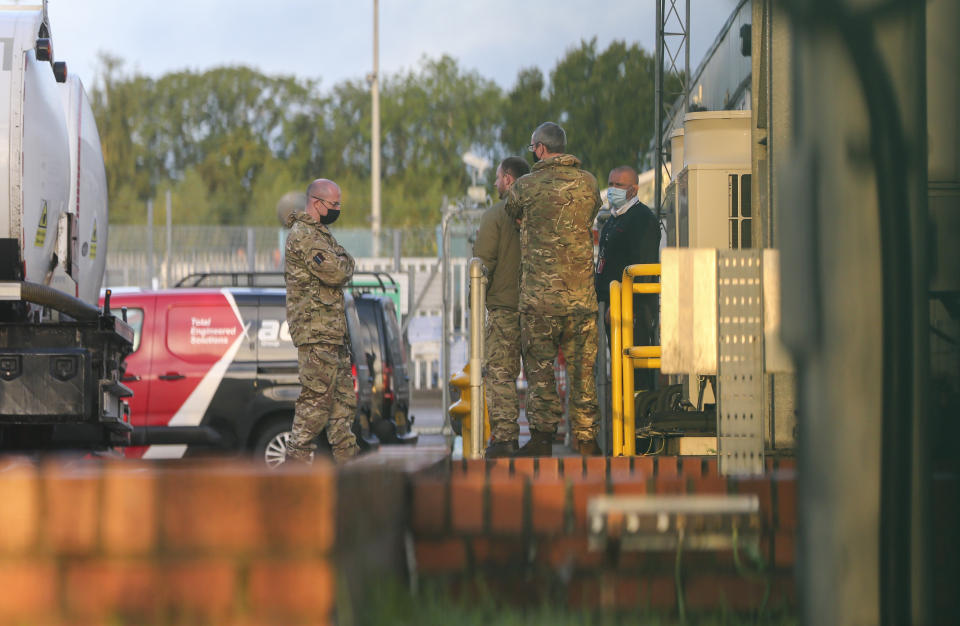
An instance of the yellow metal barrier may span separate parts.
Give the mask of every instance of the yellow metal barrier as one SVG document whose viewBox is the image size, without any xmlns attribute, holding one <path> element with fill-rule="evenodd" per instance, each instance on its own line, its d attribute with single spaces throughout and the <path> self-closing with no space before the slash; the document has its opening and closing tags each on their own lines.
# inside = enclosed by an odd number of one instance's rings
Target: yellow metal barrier
<svg viewBox="0 0 960 626">
<path fill-rule="evenodd" d="M 615 280 L 610 283 L 610 301 L 609 309 L 611 321 L 610 325 L 611 333 L 611 381 L 612 417 L 612 456 L 623 456 L 624 433 L 623 424 L 623 400 L 621 382 L 622 361 L 617 355 L 622 354 L 620 290 L 620 282 Z"/>
<path fill-rule="evenodd" d="M 658 283 L 634 283 L 634 276 L 660 276 L 661 264 L 638 264 L 629 266 L 623 272 L 621 282 L 610 281 L 611 340 L 612 426 L 613 443 L 612 456 L 635 456 L 634 368 L 656 369 L 660 368 L 661 346 L 634 346 L 633 327 L 634 315 L 632 294 L 659 294 L 662 286 Z"/>
</svg>

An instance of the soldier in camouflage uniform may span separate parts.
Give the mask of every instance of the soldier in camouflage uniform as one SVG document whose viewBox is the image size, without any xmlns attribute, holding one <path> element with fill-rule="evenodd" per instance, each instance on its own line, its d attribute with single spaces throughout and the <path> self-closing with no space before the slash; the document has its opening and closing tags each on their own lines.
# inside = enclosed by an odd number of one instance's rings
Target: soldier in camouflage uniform
<svg viewBox="0 0 960 626">
<path fill-rule="evenodd" d="M 308 187 L 305 211 L 293 213 L 289 218 L 292 227 L 286 243 L 285 264 L 287 318 L 292 339 L 297 348 L 301 390 L 296 406 L 292 432 L 287 444 L 287 459 L 310 463 L 318 434 L 325 428 L 336 461 L 341 462 L 356 455 L 359 449 L 351 427 L 356 411 L 356 397 L 354 393 L 344 303 L 343 286 L 349 283 L 354 271 L 354 259 L 335 239 L 327 227 L 339 217 L 341 193 L 335 182 L 319 178 Z"/>
<path fill-rule="evenodd" d="M 486 307 L 488 311 L 485 329 L 485 352 L 483 368 L 484 385 L 491 430 L 491 440 L 484 453 L 487 458 L 510 456 L 518 449 L 519 428 L 518 424 L 519 406 L 516 383 L 521 368 L 520 323 L 518 308 L 520 265 L 520 237 L 517 222 L 505 214 L 503 199 L 515 180 L 528 173 L 530 169 L 526 161 L 518 157 L 508 157 L 497 167 L 496 186 L 501 200 L 485 211 L 482 217 L 473 249 L 474 256 L 482 260 L 487 271 Z"/>
<path fill-rule="evenodd" d="M 572 429 L 583 455 L 600 454 L 596 440 L 598 411 L 594 371 L 597 348 L 597 305 L 593 282 L 593 244 L 591 227 L 601 204 L 597 181 L 592 174 L 579 168 L 580 160 L 566 153 L 565 131 L 556 123 L 546 122 L 534 130 L 529 148 L 536 161 L 530 174 L 519 179 L 508 192 L 505 207 L 507 215 L 521 220 L 521 278 L 519 299 L 523 360 L 528 382 L 527 411 L 532 437 L 516 454 L 523 456 L 549 456 L 552 452 L 552 439 L 562 418 L 562 409 L 557 392 L 553 364 L 559 347 L 565 355 L 568 373 Z"/>
</svg>

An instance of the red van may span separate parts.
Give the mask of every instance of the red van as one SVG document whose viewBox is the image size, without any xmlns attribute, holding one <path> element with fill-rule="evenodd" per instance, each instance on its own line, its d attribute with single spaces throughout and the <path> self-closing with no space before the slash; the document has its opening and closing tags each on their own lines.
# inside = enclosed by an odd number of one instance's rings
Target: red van
<svg viewBox="0 0 960 626">
<path fill-rule="evenodd" d="M 270 466 L 283 462 L 283 450 L 272 450 L 290 429 L 295 401 L 300 392 L 297 358 L 286 321 L 285 290 L 268 288 L 200 288 L 151 291 L 112 289 L 111 312 L 126 319 L 135 332 L 133 351 L 127 358 L 123 382 L 135 393 L 130 402 L 134 446 L 126 449 L 127 456 L 150 458 L 174 458 L 212 450 L 250 452 Z M 370 376 L 366 358 L 354 356 L 353 372 L 358 400 L 358 414 L 354 429 L 363 444 L 375 445 L 377 441 L 370 428 Z M 349 330 L 359 326 L 355 304 L 348 294 L 346 306 Z"/>
</svg>

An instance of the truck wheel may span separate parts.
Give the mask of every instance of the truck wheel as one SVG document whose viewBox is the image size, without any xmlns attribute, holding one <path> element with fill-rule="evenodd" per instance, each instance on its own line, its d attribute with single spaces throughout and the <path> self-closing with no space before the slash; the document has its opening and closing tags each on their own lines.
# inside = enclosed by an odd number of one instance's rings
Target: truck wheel
<svg viewBox="0 0 960 626">
<path fill-rule="evenodd" d="M 263 462 L 268 469 L 275 469 L 284 463 L 286 458 L 286 445 L 289 438 L 293 419 L 281 419 L 268 424 L 260 434 L 254 446 L 254 458 L 257 463 Z"/>
</svg>

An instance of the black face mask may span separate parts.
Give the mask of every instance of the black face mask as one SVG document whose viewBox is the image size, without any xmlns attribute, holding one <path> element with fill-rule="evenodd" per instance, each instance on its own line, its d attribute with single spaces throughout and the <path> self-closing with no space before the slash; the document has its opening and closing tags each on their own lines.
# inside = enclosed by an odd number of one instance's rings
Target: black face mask
<svg viewBox="0 0 960 626">
<path fill-rule="evenodd" d="M 325 225 L 329 225 L 335 222 L 338 218 L 340 214 L 340 209 L 328 209 L 326 215 L 320 216 L 320 222 Z"/>
<path fill-rule="evenodd" d="M 540 158 L 535 151 L 531 154 L 533 154 L 533 159 L 534 163 L 541 161 L 540 160 Z"/>
</svg>

